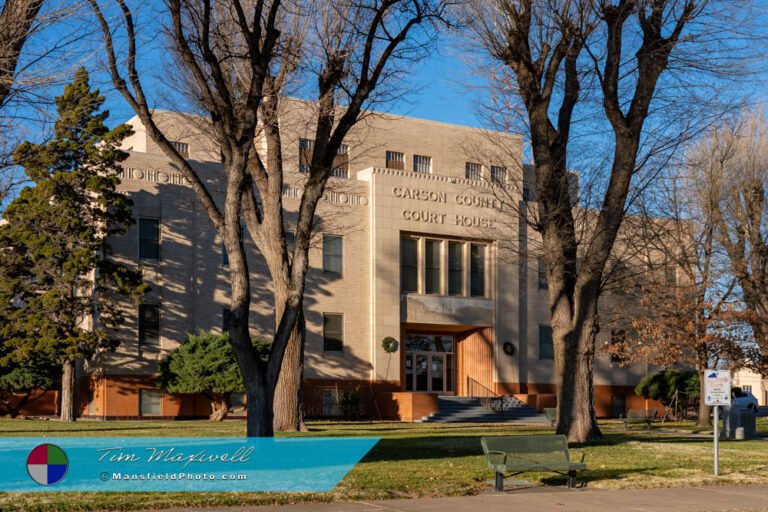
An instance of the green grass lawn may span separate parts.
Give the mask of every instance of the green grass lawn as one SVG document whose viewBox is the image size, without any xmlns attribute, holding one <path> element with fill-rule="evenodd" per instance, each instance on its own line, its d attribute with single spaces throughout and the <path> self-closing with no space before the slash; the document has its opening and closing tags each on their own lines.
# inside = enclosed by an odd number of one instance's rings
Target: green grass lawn
<svg viewBox="0 0 768 512">
<path fill-rule="evenodd" d="M 411 424 L 390 422 L 358 423 L 310 422 L 310 436 L 373 436 L 383 438 L 332 493 L 296 493 L 292 494 L 244 493 L 0 493 L 0 510 L 49 511 L 102 510 L 133 510 L 143 508 L 244 505 L 322 501 L 367 500 L 391 498 L 466 495 L 492 489 L 492 472 L 487 468 L 479 442 L 480 436 L 552 433 L 551 428 L 518 425 L 436 424 Z M 705 438 L 691 436 L 699 431 L 690 423 L 666 423 L 662 434 L 659 429 L 649 434 L 640 428 L 624 433 L 617 421 L 604 421 L 605 437 L 602 441 L 571 449 L 578 455 L 585 453 L 588 470 L 579 474 L 579 480 L 594 488 L 636 488 L 728 484 L 768 483 L 768 440 L 721 442 L 721 476 L 716 480 L 712 475 L 712 441 Z M 244 436 L 244 421 L 214 423 L 203 421 L 151 422 L 107 422 L 81 421 L 73 424 L 36 420 L 0 420 L 0 436 Z M 552 473 L 527 473 L 514 478 L 527 480 L 533 485 L 564 485 L 564 478 Z M 760 418 L 757 429 L 768 434 L 768 419 Z"/>
</svg>

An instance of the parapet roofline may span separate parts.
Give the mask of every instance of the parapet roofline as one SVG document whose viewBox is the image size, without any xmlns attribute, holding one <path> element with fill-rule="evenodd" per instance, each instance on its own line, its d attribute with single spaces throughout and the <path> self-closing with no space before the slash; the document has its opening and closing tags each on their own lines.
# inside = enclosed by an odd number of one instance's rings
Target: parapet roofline
<svg viewBox="0 0 768 512">
<path fill-rule="evenodd" d="M 511 133 L 503 131 L 469 126 L 461 124 L 442 121 L 438 121 L 414 116 L 396 114 L 374 110 L 365 110 L 364 113 L 389 118 L 394 121 L 401 120 L 429 125 L 448 127 L 454 129 L 493 134 L 522 140 L 522 135 L 517 133 Z M 153 110 L 154 113 L 164 114 L 188 118 L 199 118 L 202 122 L 208 119 L 197 114 L 181 112 L 158 108 Z M 291 97 L 284 97 L 290 102 L 294 102 L 309 105 L 315 105 L 316 102 L 299 98 Z M 123 123 L 130 124 L 142 124 L 138 116 L 136 114 Z"/>
</svg>

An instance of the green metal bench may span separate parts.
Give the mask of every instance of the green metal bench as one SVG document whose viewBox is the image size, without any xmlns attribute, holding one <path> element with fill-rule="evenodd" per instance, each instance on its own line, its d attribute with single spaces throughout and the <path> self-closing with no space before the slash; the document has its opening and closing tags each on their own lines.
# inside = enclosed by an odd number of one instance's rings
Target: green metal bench
<svg viewBox="0 0 768 512">
<path fill-rule="evenodd" d="M 532 471 L 545 471 L 558 473 L 568 477 L 568 488 L 576 488 L 576 472 L 586 469 L 583 453 L 580 462 L 571 462 L 566 436 L 562 435 L 532 435 L 523 436 L 483 437 L 481 443 L 490 468 L 495 471 L 495 489 L 499 492 L 503 491 L 504 477 Z"/>
<path fill-rule="evenodd" d="M 646 411 L 642 409 L 630 409 L 628 412 L 626 417 L 620 416 L 624 424 L 624 430 L 628 430 L 629 424 L 643 423 L 647 423 L 647 428 L 650 432 L 652 422 L 656 419 L 657 413 L 656 409 Z"/>
<path fill-rule="evenodd" d="M 544 412 L 547 420 L 550 424 L 550 426 L 555 426 L 555 425 L 557 421 L 557 409 L 555 408 L 544 408 Z"/>
</svg>

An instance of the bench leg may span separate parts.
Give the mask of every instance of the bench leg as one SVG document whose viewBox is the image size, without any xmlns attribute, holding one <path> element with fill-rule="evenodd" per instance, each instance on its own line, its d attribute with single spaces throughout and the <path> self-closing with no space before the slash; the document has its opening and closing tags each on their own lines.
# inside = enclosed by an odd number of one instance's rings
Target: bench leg
<svg viewBox="0 0 768 512">
<path fill-rule="evenodd" d="M 575 470 L 571 470 L 569 471 L 568 472 L 568 488 L 572 489 L 576 488 L 576 472 Z"/>
<path fill-rule="evenodd" d="M 624 423 L 624 430 L 627 431 L 628 429 L 628 423 L 626 420 L 622 423 Z"/>
<path fill-rule="evenodd" d="M 504 476 L 501 472 L 497 472 L 495 476 L 495 490 L 498 492 L 503 492 L 504 490 Z"/>
<path fill-rule="evenodd" d="M 647 422 L 647 429 L 650 433 L 651 429 L 651 422 Z"/>
</svg>

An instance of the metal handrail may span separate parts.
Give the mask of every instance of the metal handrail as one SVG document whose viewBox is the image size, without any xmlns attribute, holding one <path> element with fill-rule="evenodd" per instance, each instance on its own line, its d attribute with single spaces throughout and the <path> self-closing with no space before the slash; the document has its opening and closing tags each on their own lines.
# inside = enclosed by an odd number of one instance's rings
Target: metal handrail
<svg viewBox="0 0 768 512">
<path fill-rule="evenodd" d="M 504 397 L 495 392 L 469 376 L 467 376 L 467 395 L 472 398 L 478 400 L 486 409 L 500 414 L 503 412 L 502 401 Z M 494 407 L 495 402 L 499 403 L 498 407 Z"/>
</svg>

